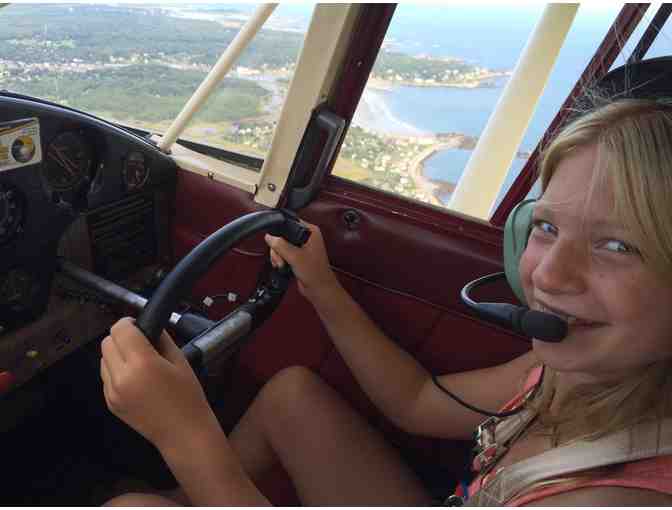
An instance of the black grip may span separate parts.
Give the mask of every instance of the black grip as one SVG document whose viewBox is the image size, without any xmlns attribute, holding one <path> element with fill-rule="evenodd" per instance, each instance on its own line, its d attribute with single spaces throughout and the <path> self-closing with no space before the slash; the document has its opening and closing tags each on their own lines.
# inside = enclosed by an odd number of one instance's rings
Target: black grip
<svg viewBox="0 0 672 510">
<path fill-rule="evenodd" d="M 308 240 L 311 234 L 310 230 L 297 222 L 291 221 L 286 221 L 285 226 L 285 235 L 283 236 L 287 241 L 295 246 L 300 247 L 304 245 Z"/>
<path fill-rule="evenodd" d="M 311 231 L 301 223 L 296 214 L 292 211 L 285 209 L 281 210 L 285 217 L 285 221 L 282 224 L 275 226 L 269 230 L 269 233 L 277 237 L 281 237 L 293 245 L 299 247 L 303 246 L 308 240 L 311 234 Z"/>
<path fill-rule="evenodd" d="M 338 147 L 345 131 L 346 121 L 334 113 L 328 110 L 326 104 L 316 107 L 306 129 L 302 140 L 292 169 L 287 187 L 290 191 L 287 198 L 286 207 L 295 210 L 300 210 L 310 203 L 317 194 L 324 178 L 336 157 Z M 310 175 L 310 181 L 301 187 L 297 187 L 304 183 L 296 181 L 302 179 L 304 175 Z M 317 151 L 319 151 L 319 159 L 315 165 L 314 160 Z M 327 139 L 322 141 L 325 133 Z"/>
</svg>

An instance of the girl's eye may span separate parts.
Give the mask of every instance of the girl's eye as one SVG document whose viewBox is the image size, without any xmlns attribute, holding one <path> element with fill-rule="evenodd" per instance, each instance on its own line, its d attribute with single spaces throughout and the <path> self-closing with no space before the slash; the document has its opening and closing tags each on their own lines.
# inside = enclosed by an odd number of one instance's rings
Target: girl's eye
<svg viewBox="0 0 672 510">
<path fill-rule="evenodd" d="M 540 219 L 536 219 L 532 221 L 533 229 L 544 233 L 545 234 L 549 234 L 553 235 L 557 233 L 556 227 L 550 223 Z"/>
<path fill-rule="evenodd" d="M 603 247 L 610 251 L 617 253 L 632 254 L 638 254 L 639 252 L 636 248 L 624 242 L 619 240 L 612 239 L 604 242 Z"/>
</svg>

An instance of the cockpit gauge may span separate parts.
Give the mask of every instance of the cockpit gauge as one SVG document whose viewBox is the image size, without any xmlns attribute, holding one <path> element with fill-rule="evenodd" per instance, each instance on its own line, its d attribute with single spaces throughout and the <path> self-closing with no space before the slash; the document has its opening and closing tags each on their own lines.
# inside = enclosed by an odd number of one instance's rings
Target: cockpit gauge
<svg viewBox="0 0 672 510">
<path fill-rule="evenodd" d="M 11 240 L 16 234 L 20 233 L 23 227 L 23 222 L 25 214 L 25 199 L 18 189 L 7 184 L 0 183 L 0 246 Z"/>
<path fill-rule="evenodd" d="M 142 188 L 149 177 L 150 169 L 144 154 L 138 151 L 131 151 L 126 158 L 122 170 L 124 182 L 128 191 L 136 190 Z"/>
<path fill-rule="evenodd" d="M 77 132 L 70 131 L 61 133 L 49 144 L 44 164 L 44 175 L 50 187 L 56 191 L 68 191 L 76 188 L 81 184 L 91 178 L 92 158 L 92 151 L 91 147 L 85 138 Z"/>
</svg>

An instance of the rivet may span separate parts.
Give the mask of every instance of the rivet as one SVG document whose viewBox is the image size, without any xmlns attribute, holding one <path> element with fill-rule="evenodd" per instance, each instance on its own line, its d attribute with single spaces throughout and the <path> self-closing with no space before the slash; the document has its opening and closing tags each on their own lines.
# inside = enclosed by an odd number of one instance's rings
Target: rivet
<svg viewBox="0 0 672 510">
<path fill-rule="evenodd" d="M 275 192 L 276 188 L 275 184 L 271 183 L 268 183 L 267 185 L 267 189 L 272 192 Z"/>
<path fill-rule="evenodd" d="M 207 175 L 208 178 L 212 180 L 214 180 L 215 175 L 214 172 L 210 171 L 209 171 Z"/>
</svg>

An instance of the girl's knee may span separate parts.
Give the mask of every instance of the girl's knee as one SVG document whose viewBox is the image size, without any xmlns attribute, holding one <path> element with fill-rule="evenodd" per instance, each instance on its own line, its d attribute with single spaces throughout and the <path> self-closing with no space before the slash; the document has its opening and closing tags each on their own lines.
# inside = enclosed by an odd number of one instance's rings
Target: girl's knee
<svg viewBox="0 0 672 510">
<path fill-rule="evenodd" d="M 291 366 L 281 370 L 270 379 L 263 389 L 271 393 L 277 393 L 283 396 L 296 397 L 305 396 L 310 393 L 320 392 L 326 384 L 313 370 L 304 366 Z"/>
<path fill-rule="evenodd" d="M 329 390 L 327 385 L 317 374 L 307 367 L 299 366 L 293 366 L 281 370 L 272 377 L 261 390 L 258 399 L 267 412 L 275 414 L 280 413 L 295 412 L 313 406 L 316 400 L 322 400 L 327 394 Z"/>
</svg>

